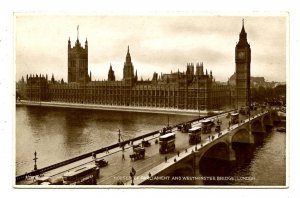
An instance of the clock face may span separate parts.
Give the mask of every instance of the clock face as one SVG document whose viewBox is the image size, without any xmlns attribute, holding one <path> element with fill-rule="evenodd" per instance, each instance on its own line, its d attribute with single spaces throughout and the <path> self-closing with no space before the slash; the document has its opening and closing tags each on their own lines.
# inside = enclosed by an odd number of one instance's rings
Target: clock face
<svg viewBox="0 0 300 198">
<path fill-rule="evenodd" d="M 245 58 L 245 52 L 239 52 L 238 54 L 238 58 L 242 59 Z"/>
</svg>

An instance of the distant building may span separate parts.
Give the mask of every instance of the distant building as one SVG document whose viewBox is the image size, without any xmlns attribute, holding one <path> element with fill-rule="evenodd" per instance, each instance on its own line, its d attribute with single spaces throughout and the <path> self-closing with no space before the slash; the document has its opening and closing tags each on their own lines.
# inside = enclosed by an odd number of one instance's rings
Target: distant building
<svg viewBox="0 0 300 198">
<path fill-rule="evenodd" d="M 277 82 L 273 81 L 271 82 L 265 81 L 265 78 L 263 77 L 251 77 L 250 80 L 250 88 L 257 88 L 261 87 L 268 88 L 274 88 L 280 85 L 284 85 L 287 83 L 283 82 Z M 229 78 L 228 83 L 228 84 L 235 87 L 236 85 L 236 73 L 235 73 Z"/>
<path fill-rule="evenodd" d="M 265 81 L 264 77 L 250 77 L 250 88 L 255 88 L 261 86 L 266 87 L 268 83 L 268 82 Z M 228 83 L 233 86 L 236 86 L 236 73 L 235 73 L 229 78 Z"/>
</svg>

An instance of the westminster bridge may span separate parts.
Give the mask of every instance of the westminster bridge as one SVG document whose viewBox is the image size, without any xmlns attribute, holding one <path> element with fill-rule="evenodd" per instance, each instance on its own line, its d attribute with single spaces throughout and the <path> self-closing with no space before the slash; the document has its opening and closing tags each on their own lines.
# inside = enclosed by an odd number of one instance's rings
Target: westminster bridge
<svg viewBox="0 0 300 198">
<path fill-rule="evenodd" d="M 198 183 L 197 177 L 200 177 L 200 165 L 202 157 L 230 161 L 235 161 L 235 152 L 231 145 L 234 143 L 241 143 L 252 144 L 255 142 L 254 133 L 266 133 L 268 127 L 272 127 L 274 122 L 280 120 L 275 110 L 260 110 L 258 111 L 251 111 L 251 115 L 240 115 L 238 124 L 229 125 L 230 118 L 227 117 L 228 112 L 221 114 L 193 120 L 188 122 L 194 127 L 201 126 L 202 119 L 208 119 L 219 120 L 221 123 L 221 133 L 216 133 L 213 126 L 211 134 L 202 134 L 201 142 L 196 145 L 190 145 L 188 133 L 183 133 L 177 129 L 177 125 L 172 127 L 172 131 L 176 133 L 176 137 L 175 141 L 176 147 L 176 151 L 166 154 L 159 154 L 159 145 L 157 141 L 159 137 L 159 131 L 155 131 L 151 133 L 129 140 L 120 143 L 126 146 L 122 149 L 119 143 L 94 151 L 85 154 L 65 161 L 42 168 L 33 171 L 16 177 L 16 185 L 37 185 L 36 178 L 42 173 L 43 177 L 49 177 L 53 180 L 60 178 L 66 172 L 84 165 L 94 163 L 94 159 L 92 158 L 92 154 L 96 154 L 97 159 L 101 158 L 107 160 L 109 165 L 100 169 L 100 175 L 97 181 L 97 185 L 114 185 L 118 184 L 133 185 L 159 185 L 164 184 L 165 178 L 174 179 L 169 176 L 184 175 L 189 176 L 193 181 L 193 185 Z M 146 140 L 152 145 L 145 148 L 146 152 L 145 158 L 140 160 L 130 160 L 129 156 L 132 152 L 132 145 L 141 144 L 142 140 Z M 134 169 L 134 175 L 132 175 L 132 169 Z M 29 179 L 27 175 L 32 175 Z M 124 154 L 125 160 L 123 158 Z"/>
<path fill-rule="evenodd" d="M 236 161 L 235 151 L 232 147 L 232 143 L 238 143 L 251 144 L 255 143 L 254 133 L 266 133 L 268 127 L 273 127 L 274 120 L 278 122 L 278 117 L 272 117 L 271 111 L 264 111 L 243 120 L 237 124 L 230 126 L 226 129 L 222 130 L 220 134 L 215 134 L 201 142 L 201 144 L 190 146 L 190 147 L 174 156 L 166 161 L 146 172 L 137 176 L 134 180 L 134 185 L 160 185 L 171 182 L 169 180 L 185 180 L 191 184 L 198 184 L 202 180 L 206 180 L 205 176 L 202 176 L 200 172 L 200 164 L 203 157 L 214 159 L 229 161 Z M 132 181 L 127 183 L 127 185 L 132 184 Z"/>
</svg>

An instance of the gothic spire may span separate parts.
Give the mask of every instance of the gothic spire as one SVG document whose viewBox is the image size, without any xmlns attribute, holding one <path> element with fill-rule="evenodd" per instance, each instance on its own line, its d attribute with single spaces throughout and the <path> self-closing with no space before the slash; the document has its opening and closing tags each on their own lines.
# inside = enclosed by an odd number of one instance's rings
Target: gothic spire
<svg viewBox="0 0 300 198">
<path fill-rule="evenodd" d="M 244 27 L 244 19 L 242 19 L 242 29 L 240 35 L 240 36 L 247 35 L 247 34 Z"/>
<path fill-rule="evenodd" d="M 242 47 L 249 46 L 248 42 L 247 41 L 247 34 L 245 30 L 244 23 L 244 19 L 242 19 L 242 27 L 239 37 L 239 41 L 237 45 L 237 46 Z"/>
<path fill-rule="evenodd" d="M 79 40 L 79 24 L 77 27 L 77 40 Z"/>
<path fill-rule="evenodd" d="M 68 42 L 68 46 L 70 49 L 71 45 L 70 36 Z"/>
<path fill-rule="evenodd" d="M 131 58 L 129 48 L 129 44 L 128 46 L 126 58 L 126 62 L 128 63 L 131 63 Z"/>
</svg>

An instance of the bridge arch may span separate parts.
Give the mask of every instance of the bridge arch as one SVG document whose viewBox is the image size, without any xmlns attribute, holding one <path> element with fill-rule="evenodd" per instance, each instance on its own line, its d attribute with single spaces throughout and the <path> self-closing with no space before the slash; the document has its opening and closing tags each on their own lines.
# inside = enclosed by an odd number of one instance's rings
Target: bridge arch
<svg viewBox="0 0 300 198">
<path fill-rule="evenodd" d="M 260 119 L 258 119 L 254 120 L 251 124 L 251 131 L 254 132 L 265 132 L 265 128 Z"/>
<path fill-rule="evenodd" d="M 273 124 L 272 120 L 271 115 L 272 114 L 268 113 L 262 116 L 262 122 L 264 126 L 272 126 Z"/>
<path fill-rule="evenodd" d="M 215 144 L 210 147 L 199 156 L 199 162 L 195 162 L 200 164 L 203 157 L 210 158 L 214 158 L 223 160 L 227 160 L 228 158 L 229 153 L 230 153 L 229 149 L 230 145 L 226 142 L 224 141 L 222 141 Z"/>
<path fill-rule="evenodd" d="M 249 143 L 251 137 L 250 136 L 249 130 L 245 128 L 242 128 L 240 129 L 234 133 L 234 134 L 231 139 L 231 142 L 245 143 Z"/>
<path fill-rule="evenodd" d="M 269 113 L 271 113 L 271 118 L 273 119 L 278 117 L 278 112 L 274 110 L 273 110 Z"/>
</svg>

